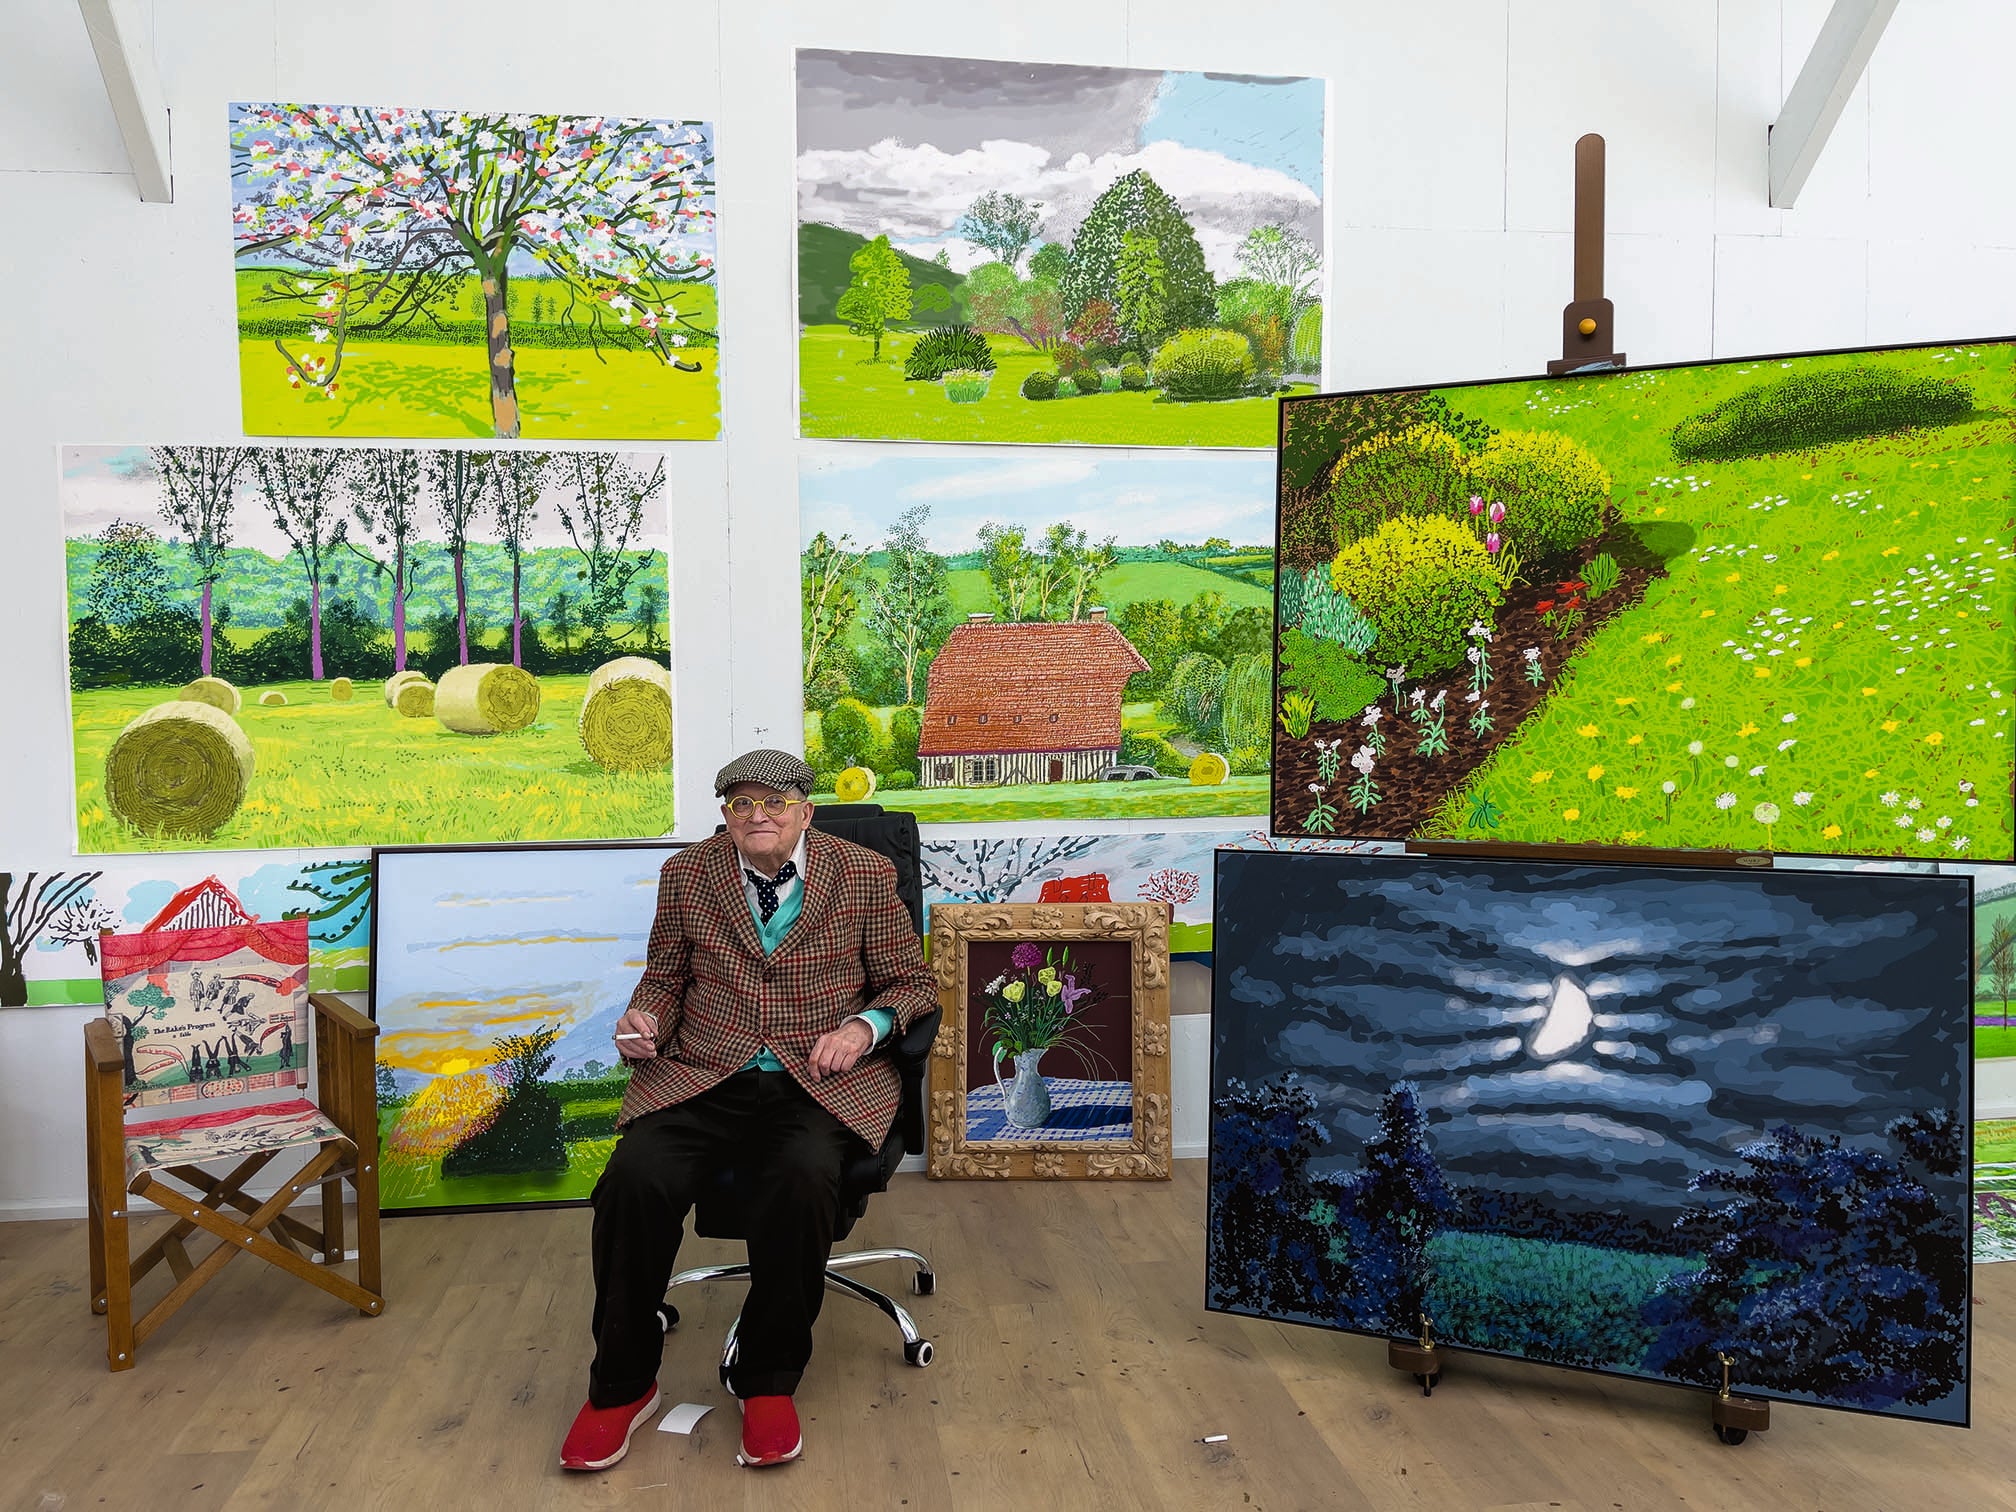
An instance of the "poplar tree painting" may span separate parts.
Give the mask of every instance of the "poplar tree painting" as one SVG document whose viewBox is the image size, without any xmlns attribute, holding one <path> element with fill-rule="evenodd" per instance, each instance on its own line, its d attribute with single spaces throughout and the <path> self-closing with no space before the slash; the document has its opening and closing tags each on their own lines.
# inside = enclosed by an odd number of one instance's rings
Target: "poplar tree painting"
<svg viewBox="0 0 2016 1512">
<path fill-rule="evenodd" d="M 230 106 L 234 249 L 244 425 L 249 434 L 353 437 L 710 439 L 718 435 L 714 134 L 709 122 L 292 103 L 249 103 Z"/>
</svg>

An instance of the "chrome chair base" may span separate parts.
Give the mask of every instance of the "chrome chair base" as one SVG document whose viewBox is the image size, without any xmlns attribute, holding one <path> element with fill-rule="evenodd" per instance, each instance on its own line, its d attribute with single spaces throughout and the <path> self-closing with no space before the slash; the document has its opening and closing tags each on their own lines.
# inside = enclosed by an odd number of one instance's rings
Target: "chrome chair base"
<svg viewBox="0 0 2016 1512">
<path fill-rule="evenodd" d="M 915 1250 L 899 1247 L 886 1247 L 831 1254 L 826 1266 L 825 1283 L 828 1289 L 877 1308 L 897 1326 L 902 1336 L 905 1362 L 920 1369 L 930 1364 L 934 1353 L 932 1342 L 923 1337 L 910 1313 L 890 1296 L 840 1273 L 846 1270 L 886 1262 L 904 1262 L 914 1267 L 910 1288 L 915 1295 L 928 1296 L 935 1292 L 935 1274 L 927 1258 Z M 667 1284 L 667 1300 L 659 1314 L 662 1327 L 668 1331 L 678 1323 L 678 1312 L 669 1300 L 671 1291 L 681 1286 L 748 1277 L 749 1265 L 743 1263 L 692 1268 L 675 1274 Z M 736 1357 L 740 1318 L 739 1312 L 726 1335 L 719 1370 L 724 1386 Z"/>
</svg>

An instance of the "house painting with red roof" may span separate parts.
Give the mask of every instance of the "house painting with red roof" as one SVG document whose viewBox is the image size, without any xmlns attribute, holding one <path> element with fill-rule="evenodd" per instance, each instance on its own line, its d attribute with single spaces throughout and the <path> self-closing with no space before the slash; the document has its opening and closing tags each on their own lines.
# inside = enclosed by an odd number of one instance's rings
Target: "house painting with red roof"
<svg viewBox="0 0 2016 1512">
<path fill-rule="evenodd" d="M 1123 691 L 1130 678 L 1150 665 L 1107 616 L 1105 608 L 1094 607 L 1081 620 L 1069 622 L 996 622 L 991 614 L 974 614 L 951 632 L 930 666 L 919 743 L 919 786 L 933 788 L 1093 781 L 1120 759 Z"/>
</svg>

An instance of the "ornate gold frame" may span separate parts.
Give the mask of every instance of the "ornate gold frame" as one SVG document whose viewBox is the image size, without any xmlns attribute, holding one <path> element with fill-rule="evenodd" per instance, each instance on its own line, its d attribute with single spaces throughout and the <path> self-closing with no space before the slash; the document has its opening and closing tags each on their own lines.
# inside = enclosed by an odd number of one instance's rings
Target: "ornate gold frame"
<svg viewBox="0 0 2016 1512">
<path fill-rule="evenodd" d="M 1073 903 L 1065 904 L 937 904 L 931 908 L 930 945 L 943 1015 L 929 1067 L 930 1113 L 928 1168 L 932 1178 L 1042 1178 L 1169 1179 L 1171 1167 L 1168 911 L 1161 903 Z M 1131 983 L 1133 1116 L 1131 1140 L 1107 1144 L 1070 1144 L 1040 1140 L 967 1142 L 965 1067 L 967 1062 L 968 942 L 1006 938 L 1036 942 L 1125 941 L 1131 943 Z"/>
</svg>

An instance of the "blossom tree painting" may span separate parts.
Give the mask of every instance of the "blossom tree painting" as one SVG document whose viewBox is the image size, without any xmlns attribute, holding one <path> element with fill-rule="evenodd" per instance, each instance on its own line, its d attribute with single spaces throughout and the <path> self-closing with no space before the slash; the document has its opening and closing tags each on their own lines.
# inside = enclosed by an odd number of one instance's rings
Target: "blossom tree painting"
<svg viewBox="0 0 2016 1512">
<path fill-rule="evenodd" d="M 715 188 L 711 126 L 705 122 L 260 102 L 231 107 L 233 218 L 246 427 L 252 433 L 519 437 L 523 432 L 580 437 L 710 438 L 719 431 L 714 370 Z"/>
</svg>

